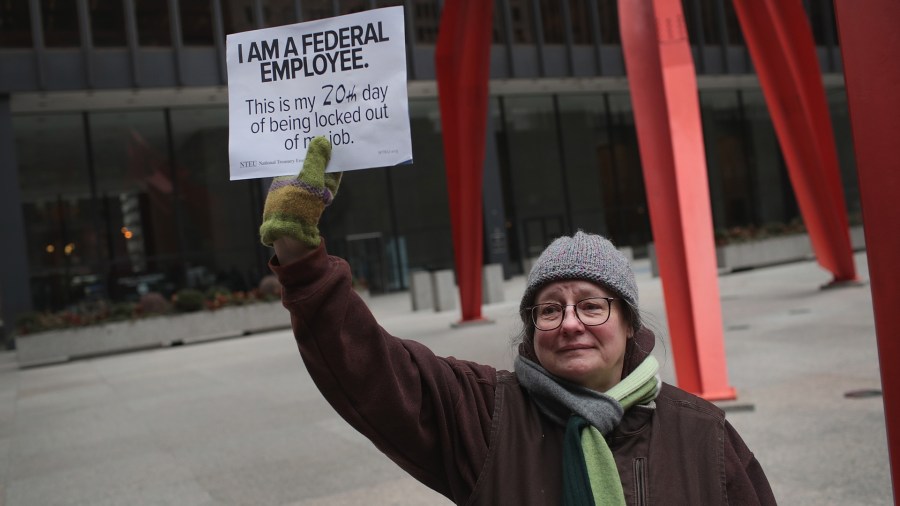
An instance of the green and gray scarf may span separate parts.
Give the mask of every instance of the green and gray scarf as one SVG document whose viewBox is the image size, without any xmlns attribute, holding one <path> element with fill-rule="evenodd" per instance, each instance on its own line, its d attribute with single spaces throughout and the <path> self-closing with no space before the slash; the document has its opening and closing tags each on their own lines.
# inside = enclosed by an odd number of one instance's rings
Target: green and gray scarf
<svg viewBox="0 0 900 506">
<path fill-rule="evenodd" d="M 649 404 L 655 399 L 661 385 L 658 373 L 659 363 L 650 355 L 631 373 L 618 384 L 604 394 L 557 378 L 536 363 L 519 355 L 515 361 L 515 371 L 521 385 L 529 392 L 539 409 L 552 420 L 566 427 L 563 458 L 563 504 L 567 506 L 626 505 L 624 495 L 615 461 L 604 436 L 613 430 L 620 422 L 625 410 L 635 405 Z"/>
</svg>

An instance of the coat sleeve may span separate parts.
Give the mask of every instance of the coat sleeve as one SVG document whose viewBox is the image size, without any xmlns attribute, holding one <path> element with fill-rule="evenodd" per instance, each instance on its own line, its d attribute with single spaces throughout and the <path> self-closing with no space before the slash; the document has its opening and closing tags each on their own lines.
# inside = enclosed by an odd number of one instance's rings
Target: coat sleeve
<svg viewBox="0 0 900 506">
<path fill-rule="evenodd" d="M 390 458 L 419 481 L 456 502 L 463 502 L 471 492 L 487 455 L 497 374 L 493 368 L 451 358 L 439 358 L 422 344 L 392 336 L 379 325 L 365 304 L 352 289 L 349 266 L 342 259 L 326 255 L 324 244 L 298 261 L 281 267 L 275 258 L 269 264 L 283 286 L 282 299 L 291 316 L 293 330 L 301 356 L 313 380 L 326 399 L 342 417 Z"/>
<path fill-rule="evenodd" d="M 777 504 L 773 493 L 761 465 L 739 435 L 732 425 L 726 419 L 725 424 L 725 453 L 726 491 L 729 504 L 742 505 L 755 505 L 768 506 Z"/>
</svg>

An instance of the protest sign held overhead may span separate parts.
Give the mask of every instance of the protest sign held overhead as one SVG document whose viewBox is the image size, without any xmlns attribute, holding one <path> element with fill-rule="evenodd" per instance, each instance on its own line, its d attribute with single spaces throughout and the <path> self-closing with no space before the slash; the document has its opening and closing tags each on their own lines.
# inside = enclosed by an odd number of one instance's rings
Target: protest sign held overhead
<svg viewBox="0 0 900 506">
<path fill-rule="evenodd" d="M 405 39 L 402 7 L 389 7 L 315 21 L 227 35 L 227 61 L 229 104 L 229 151 L 231 180 L 298 174 L 309 143 L 316 136 L 327 136 L 333 145 L 330 170 L 343 171 L 411 163 L 412 155 L 407 96 Z"/>
</svg>

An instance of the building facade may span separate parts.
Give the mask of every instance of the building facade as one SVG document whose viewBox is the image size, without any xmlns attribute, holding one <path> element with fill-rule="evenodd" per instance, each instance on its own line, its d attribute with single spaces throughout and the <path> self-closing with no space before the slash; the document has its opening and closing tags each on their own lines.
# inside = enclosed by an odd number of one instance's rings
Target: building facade
<svg viewBox="0 0 900 506">
<path fill-rule="evenodd" d="M 0 2 L 0 239 L 0 302 L 9 332 L 16 314 L 32 310 L 56 310 L 94 299 L 133 300 L 149 290 L 169 294 L 183 287 L 250 289 L 265 275 L 269 251 L 259 244 L 257 233 L 268 180 L 229 181 L 225 34 L 395 5 L 405 6 L 409 103 L 414 165 L 346 173 L 339 196 L 324 216 L 321 227 L 332 252 L 350 259 L 356 279 L 376 293 L 406 288 L 409 271 L 453 267 L 453 257 L 434 60 L 441 5 L 439 0 L 169 0 L 163 3 L 146 0 L 10 0 Z M 652 241 L 634 123 L 619 38 L 616 0 L 496 0 L 484 185 L 485 263 L 503 263 L 506 275 L 521 273 L 524 263 L 558 235 L 579 229 L 608 235 L 617 245 L 633 247 L 638 254 Z M 717 233 L 780 226 L 800 220 L 778 142 L 731 3 L 726 0 L 682 0 L 698 76 L 714 224 Z M 827 0 L 804 0 L 813 31 L 834 126 L 850 220 L 860 214 L 852 147 L 832 4 Z"/>
</svg>

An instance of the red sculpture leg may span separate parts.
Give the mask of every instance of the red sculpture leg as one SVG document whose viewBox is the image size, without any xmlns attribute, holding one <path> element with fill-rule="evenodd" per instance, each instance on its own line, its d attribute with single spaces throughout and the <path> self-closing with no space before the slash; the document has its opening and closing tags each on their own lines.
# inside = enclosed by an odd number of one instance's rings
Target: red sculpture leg
<svg viewBox="0 0 900 506">
<path fill-rule="evenodd" d="M 900 40 L 897 36 L 897 27 L 900 20 L 900 4 L 894 0 L 835 0 L 835 5 L 855 149 L 876 330 L 894 496 L 900 497 L 900 370 L 900 341 L 897 330 L 900 326 L 900 313 L 896 310 L 900 302 L 900 227 L 900 207 L 897 202 L 900 192 L 900 172 L 897 167 L 897 151 L 900 138 L 900 98 L 897 94 L 897 85 L 900 81 Z"/>
<path fill-rule="evenodd" d="M 654 240 L 665 300 L 678 386 L 710 400 L 734 399 L 736 391 L 728 384 L 710 202 L 696 79 L 680 0 L 619 0 L 620 29 L 637 130 Z"/>
<path fill-rule="evenodd" d="M 442 13 L 435 58 L 446 169 L 457 282 L 459 287 L 463 322 L 481 321 L 483 242 L 482 199 L 482 178 L 485 149 L 493 2 L 477 0 L 446 0 Z"/>
<path fill-rule="evenodd" d="M 852 254 L 846 210 L 833 132 L 810 25 L 800 0 L 734 0 L 734 5 L 784 154 L 794 191 L 819 264 L 833 274 L 834 282 L 851 281 L 857 278 Z"/>
</svg>

